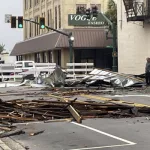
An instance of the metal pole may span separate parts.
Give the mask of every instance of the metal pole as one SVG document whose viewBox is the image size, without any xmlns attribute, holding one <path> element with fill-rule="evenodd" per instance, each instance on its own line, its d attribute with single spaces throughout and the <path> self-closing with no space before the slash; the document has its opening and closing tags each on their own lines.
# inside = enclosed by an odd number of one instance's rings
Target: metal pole
<svg viewBox="0 0 150 150">
<path fill-rule="evenodd" d="M 116 28 L 115 24 L 112 24 L 113 36 L 113 64 L 112 69 L 115 73 L 116 72 L 118 71 L 117 66 L 117 57 L 116 44 Z"/>
<path fill-rule="evenodd" d="M 101 14 L 109 25 L 110 25 L 112 29 L 113 39 L 113 54 L 112 52 L 113 63 L 112 70 L 115 72 L 119 71 L 118 70 L 117 63 L 117 59 L 118 55 L 117 57 L 116 45 L 117 43 L 116 42 L 117 38 L 116 31 L 116 25 L 109 20 L 102 12 Z"/>
<path fill-rule="evenodd" d="M 70 59 L 70 63 L 73 63 L 73 41 L 71 40 L 72 32 L 71 32 L 68 37 L 69 39 L 68 38 L 69 42 L 69 49 Z"/>
</svg>

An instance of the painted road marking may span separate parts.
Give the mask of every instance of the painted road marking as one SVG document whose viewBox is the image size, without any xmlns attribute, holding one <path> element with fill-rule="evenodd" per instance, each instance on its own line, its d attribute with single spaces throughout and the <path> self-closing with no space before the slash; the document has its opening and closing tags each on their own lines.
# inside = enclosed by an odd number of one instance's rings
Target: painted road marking
<svg viewBox="0 0 150 150">
<path fill-rule="evenodd" d="M 91 150 L 98 149 L 109 148 L 122 147 L 129 146 L 133 146 L 130 144 L 123 144 L 121 145 L 112 145 L 108 146 L 94 147 L 85 148 L 73 149 L 69 149 L 72 150 Z"/>
<path fill-rule="evenodd" d="M 94 147 L 84 148 L 72 149 L 69 150 L 88 150 L 92 149 L 90 150 L 95 149 L 109 148 L 118 147 L 129 146 L 136 145 L 136 143 L 130 141 L 119 137 L 113 135 L 99 130 L 85 125 L 74 122 L 71 122 L 71 123 L 79 126 L 93 131 L 101 134 L 112 138 L 123 142 L 127 144 L 115 145 L 106 146 Z"/>
<path fill-rule="evenodd" d="M 112 98 L 99 97 L 101 96 L 87 95 L 81 94 L 80 96 L 88 98 L 93 99 L 104 101 L 108 101 L 113 102 L 117 104 L 124 104 L 132 106 L 141 107 L 150 107 L 150 105 L 140 104 L 142 103 L 137 103 L 126 101 L 120 100 L 116 101 L 111 99 Z"/>
<path fill-rule="evenodd" d="M 109 96 L 111 95 L 106 95 L 109 97 L 136 97 L 134 96 L 141 97 L 150 97 L 150 95 L 115 95 Z"/>
<path fill-rule="evenodd" d="M 0 142 L 0 147 L 4 150 L 13 150 L 11 149 L 10 149 L 1 139 Z"/>
</svg>

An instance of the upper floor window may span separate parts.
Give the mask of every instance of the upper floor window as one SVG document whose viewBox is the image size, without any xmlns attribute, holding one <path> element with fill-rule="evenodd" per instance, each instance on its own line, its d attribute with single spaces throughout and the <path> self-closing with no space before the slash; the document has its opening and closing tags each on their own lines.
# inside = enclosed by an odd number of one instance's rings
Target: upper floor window
<svg viewBox="0 0 150 150">
<path fill-rule="evenodd" d="M 28 0 L 24 0 L 24 4 L 25 10 L 28 9 Z"/>
<path fill-rule="evenodd" d="M 58 9 L 59 21 L 59 30 L 61 27 L 61 6 L 59 4 Z"/>
<path fill-rule="evenodd" d="M 32 8 L 32 0 L 30 0 L 30 8 Z"/>
<path fill-rule="evenodd" d="M 55 7 L 55 29 L 57 29 L 57 7 Z"/>
<path fill-rule="evenodd" d="M 97 6 L 99 12 L 101 12 L 101 4 L 91 4 L 90 6 L 91 8 L 95 6 Z"/>
<path fill-rule="evenodd" d="M 76 14 L 85 14 L 86 9 L 87 5 L 85 4 L 76 4 Z"/>
</svg>

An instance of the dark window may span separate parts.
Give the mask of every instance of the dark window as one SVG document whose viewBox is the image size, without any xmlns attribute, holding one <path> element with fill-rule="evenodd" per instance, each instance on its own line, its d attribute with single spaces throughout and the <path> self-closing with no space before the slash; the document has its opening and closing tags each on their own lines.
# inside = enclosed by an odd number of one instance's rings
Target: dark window
<svg viewBox="0 0 150 150">
<path fill-rule="evenodd" d="M 49 51 L 48 52 L 48 62 L 51 63 L 52 63 L 52 54 L 51 53 L 53 52 Z"/>
<path fill-rule="evenodd" d="M 30 27 L 29 29 L 30 29 L 29 33 L 29 37 L 32 37 L 32 23 L 31 22 L 29 23 Z"/>
<path fill-rule="evenodd" d="M 86 8 L 87 5 L 85 4 L 76 4 L 76 14 L 85 14 Z"/>
<path fill-rule="evenodd" d="M 43 63 L 46 63 L 46 52 L 43 52 L 42 55 L 43 59 Z"/>
<path fill-rule="evenodd" d="M 35 61 L 36 63 L 40 63 L 40 53 L 36 53 L 35 56 Z"/>
<path fill-rule="evenodd" d="M 91 6 L 90 4 L 91 8 L 95 6 L 97 6 L 99 12 L 101 12 L 101 4 L 91 4 Z"/>
<path fill-rule="evenodd" d="M 17 58 L 16 57 L 17 61 L 22 61 L 23 59 L 22 60 L 22 55 L 16 56 Z"/>
<path fill-rule="evenodd" d="M 55 7 L 55 29 L 57 29 L 57 7 Z"/>
<path fill-rule="evenodd" d="M 32 0 L 30 0 L 30 8 L 32 8 Z"/>
<path fill-rule="evenodd" d="M 61 50 L 58 50 L 58 65 L 61 66 Z"/>
<path fill-rule="evenodd" d="M 50 26 L 50 9 L 49 11 L 48 9 L 47 14 L 48 26 Z"/>
<path fill-rule="evenodd" d="M 59 4 L 58 8 L 59 18 L 59 30 L 61 27 L 61 6 Z"/>
</svg>

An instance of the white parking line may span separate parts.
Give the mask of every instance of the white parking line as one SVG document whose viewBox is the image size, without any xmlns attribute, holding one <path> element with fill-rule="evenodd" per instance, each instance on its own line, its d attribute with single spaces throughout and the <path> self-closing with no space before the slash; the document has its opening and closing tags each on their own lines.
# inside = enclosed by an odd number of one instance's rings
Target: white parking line
<svg viewBox="0 0 150 150">
<path fill-rule="evenodd" d="M 118 147 L 129 146 L 137 144 L 135 143 L 122 138 L 115 136 L 105 132 L 99 130 L 85 125 L 74 122 L 70 122 L 73 124 L 77 125 L 81 127 L 86 128 L 93 131 L 104 135 L 112 138 L 123 142 L 127 144 L 117 145 L 104 146 L 96 147 L 83 148 L 75 149 L 69 149 L 72 150 L 88 150 L 92 149 L 90 150 L 95 149 L 100 149 L 105 148 Z"/>
<path fill-rule="evenodd" d="M 150 95 L 110 95 L 112 96 L 108 95 L 107 97 L 150 97 Z"/>
<path fill-rule="evenodd" d="M 73 149 L 69 149 L 72 150 L 91 150 L 98 149 L 109 148 L 120 147 L 131 146 L 131 144 L 124 144 L 120 145 L 112 145 L 108 146 L 94 147 L 85 148 Z M 133 145 L 133 144 L 132 143 L 132 145 Z"/>
</svg>

